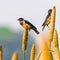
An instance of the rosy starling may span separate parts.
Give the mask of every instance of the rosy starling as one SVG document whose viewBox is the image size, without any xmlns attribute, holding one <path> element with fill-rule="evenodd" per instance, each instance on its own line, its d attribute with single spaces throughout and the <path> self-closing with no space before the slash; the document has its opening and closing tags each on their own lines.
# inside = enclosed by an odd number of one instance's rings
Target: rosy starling
<svg viewBox="0 0 60 60">
<path fill-rule="evenodd" d="M 42 31 L 43 31 L 46 25 L 47 27 L 50 23 L 51 17 L 52 9 L 49 9 L 48 12 L 48 14 L 43 24 L 41 25 L 43 26 Z"/>
<path fill-rule="evenodd" d="M 39 32 L 35 26 L 28 21 L 23 18 L 19 18 L 18 20 L 21 26 L 23 26 L 23 28 L 24 28 L 25 23 L 28 27 L 29 32 L 32 28 L 33 32 L 34 30 L 36 34 L 39 34 Z"/>
</svg>

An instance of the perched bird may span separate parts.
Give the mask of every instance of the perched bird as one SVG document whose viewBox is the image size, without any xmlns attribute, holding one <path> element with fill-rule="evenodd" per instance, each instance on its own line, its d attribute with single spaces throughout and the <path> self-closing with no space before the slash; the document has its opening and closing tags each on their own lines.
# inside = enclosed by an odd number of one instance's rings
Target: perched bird
<svg viewBox="0 0 60 60">
<path fill-rule="evenodd" d="M 28 21 L 23 18 L 19 18 L 18 20 L 21 26 L 22 25 L 24 29 L 25 25 L 29 26 L 28 27 L 29 32 L 31 29 L 37 33 L 35 34 L 39 34 L 39 33 L 36 27 Z"/>
<path fill-rule="evenodd" d="M 47 27 L 50 23 L 51 17 L 52 9 L 49 9 L 48 12 L 48 14 L 43 24 L 41 25 L 43 26 L 42 31 L 43 31 L 46 25 Z"/>
</svg>

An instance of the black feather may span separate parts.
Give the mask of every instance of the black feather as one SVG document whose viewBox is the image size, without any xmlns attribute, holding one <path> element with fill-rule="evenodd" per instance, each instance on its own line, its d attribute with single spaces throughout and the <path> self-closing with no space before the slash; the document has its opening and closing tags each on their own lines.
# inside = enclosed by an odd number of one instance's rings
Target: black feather
<svg viewBox="0 0 60 60">
<path fill-rule="evenodd" d="M 28 21 L 24 20 L 26 23 L 30 25 L 33 30 L 37 30 L 37 29 L 33 24 Z"/>
</svg>

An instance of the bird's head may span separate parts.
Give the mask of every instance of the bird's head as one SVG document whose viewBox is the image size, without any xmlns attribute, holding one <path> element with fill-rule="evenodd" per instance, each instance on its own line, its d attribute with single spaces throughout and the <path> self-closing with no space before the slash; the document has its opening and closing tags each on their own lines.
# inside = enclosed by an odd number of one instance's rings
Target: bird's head
<svg viewBox="0 0 60 60">
<path fill-rule="evenodd" d="M 52 13 L 52 9 L 49 9 L 48 12 L 48 14 L 51 14 Z"/>
<path fill-rule="evenodd" d="M 20 21 L 23 21 L 25 19 L 22 18 L 20 18 L 16 20 Z"/>
<path fill-rule="evenodd" d="M 20 22 L 21 26 L 23 24 L 23 20 L 25 19 L 22 18 L 18 18 L 20 19 L 16 19 Z"/>
</svg>

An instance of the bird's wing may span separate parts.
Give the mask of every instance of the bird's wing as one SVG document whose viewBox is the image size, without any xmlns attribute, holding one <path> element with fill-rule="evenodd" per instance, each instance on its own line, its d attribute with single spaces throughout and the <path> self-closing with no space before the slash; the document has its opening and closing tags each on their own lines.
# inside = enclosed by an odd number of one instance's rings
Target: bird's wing
<svg viewBox="0 0 60 60">
<path fill-rule="evenodd" d="M 45 19 L 44 23 L 42 25 L 43 27 L 46 23 L 46 22 L 50 15 L 48 14 L 46 18 Z"/>
<path fill-rule="evenodd" d="M 31 26 L 33 30 L 34 29 L 37 29 L 33 24 L 28 21 L 25 20 L 25 22 Z"/>
</svg>

